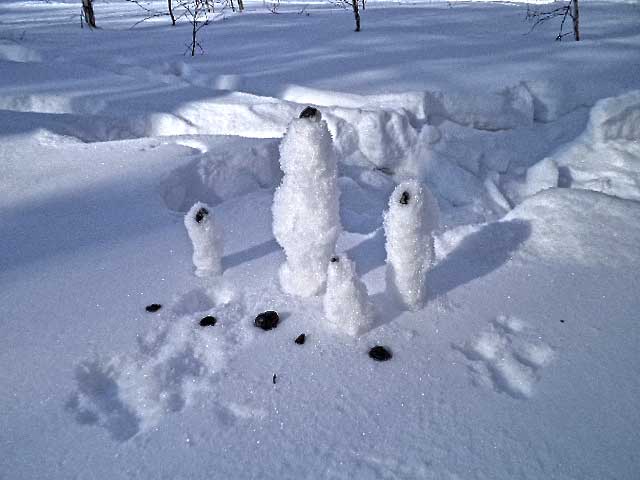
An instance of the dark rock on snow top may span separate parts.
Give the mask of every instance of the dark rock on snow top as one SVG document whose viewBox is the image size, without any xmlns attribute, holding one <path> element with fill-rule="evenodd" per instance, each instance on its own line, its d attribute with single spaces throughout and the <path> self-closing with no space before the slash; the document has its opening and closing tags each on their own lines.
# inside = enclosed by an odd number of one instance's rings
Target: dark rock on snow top
<svg viewBox="0 0 640 480">
<path fill-rule="evenodd" d="M 319 110 L 313 107 L 309 106 L 308 106 L 300 113 L 299 118 L 307 118 L 319 121 L 320 119 L 321 121 L 321 114 Z"/>
<path fill-rule="evenodd" d="M 302 333 L 295 339 L 295 343 L 299 345 L 300 345 L 304 344 L 306 339 L 306 335 L 303 333 Z"/>
<path fill-rule="evenodd" d="M 201 222 L 209 213 L 207 209 L 203 207 L 196 212 L 195 219 L 197 223 L 201 223 Z"/>
<path fill-rule="evenodd" d="M 147 306 L 146 305 L 145 310 L 148 312 L 152 313 L 156 312 L 162 308 L 163 307 L 159 304 L 151 304 Z"/>
</svg>

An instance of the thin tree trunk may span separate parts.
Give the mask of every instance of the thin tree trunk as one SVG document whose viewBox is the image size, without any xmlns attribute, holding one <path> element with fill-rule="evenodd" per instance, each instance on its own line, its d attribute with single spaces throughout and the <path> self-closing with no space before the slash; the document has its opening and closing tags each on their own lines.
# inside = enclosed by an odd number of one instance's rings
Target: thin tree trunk
<svg viewBox="0 0 640 480">
<path fill-rule="evenodd" d="M 579 20 L 579 7 L 578 0 L 573 0 L 573 4 L 572 5 L 573 11 L 572 15 L 573 23 L 574 36 L 576 41 L 580 41 Z"/>
<path fill-rule="evenodd" d="M 356 26 L 355 30 L 356 32 L 360 32 L 360 17 L 358 0 L 351 0 L 355 18 Z"/>
<path fill-rule="evenodd" d="M 191 57 L 195 56 L 195 52 L 197 43 L 197 33 L 198 29 L 197 28 L 198 24 L 197 19 L 198 11 L 196 6 L 195 12 L 194 16 L 192 20 L 192 34 Z"/>
<path fill-rule="evenodd" d="M 238 0 L 238 7 L 239 11 L 243 11 L 244 9 L 244 5 L 243 0 Z"/>
<path fill-rule="evenodd" d="M 169 13 L 172 23 L 173 27 L 174 26 L 176 25 L 176 21 L 175 17 L 173 13 L 172 4 L 172 0 L 168 0 L 168 7 Z"/>
<path fill-rule="evenodd" d="M 97 28 L 96 27 L 95 17 L 92 2 L 92 0 L 82 0 L 82 7 L 85 20 L 88 25 L 93 28 Z"/>
</svg>

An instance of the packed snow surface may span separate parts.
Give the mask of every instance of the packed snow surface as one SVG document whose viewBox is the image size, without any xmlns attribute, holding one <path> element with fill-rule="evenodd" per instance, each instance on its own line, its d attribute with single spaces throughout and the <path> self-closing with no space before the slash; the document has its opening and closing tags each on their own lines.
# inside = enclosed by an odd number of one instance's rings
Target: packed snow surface
<svg viewBox="0 0 640 480">
<path fill-rule="evenodd" d="M 182 18 L 174 28 L 164 15 L 130 27 L 148 14 L 133 3 L 116 0 L 94 4 L 99 30 L 80 29 L 78 1 L 0 1 L 0 479 L 81 479 L 485 479 L 634 480 L 640 470 L 640 326 L 640 23 L 637 3 L 581 1 L 582 42 L 554 41 L 560 24 L 551 21 L 530 32 L 524 4 L 367 2 L 360 33 L 353 33 L 353 14 L 332 4 L 281 2 L 273 15 L 262 2 L 248 2 L 244 13 L 217 8 L 211 23 L 198 33 L 205 55 L 183 56 L 191 31 Z M 253 326 L 256 314 L 277 310 L 279 325 L 268 332 Z M 374 362 L 367 353 L 378 344 L 394 353 L 387 362 Z M 393 286 L 418 292 L 407 305 L 397 301 Z M 298 118 L 308 106 L 319 109 L 322 118 Z M 399 204 L 404 190 L 423 203 L 413 204 Z M 388 259 L 400 276 L 388 278 Z M 149 7 L 163 11 L 167 2 L 151 2 Z"/>
</svg>

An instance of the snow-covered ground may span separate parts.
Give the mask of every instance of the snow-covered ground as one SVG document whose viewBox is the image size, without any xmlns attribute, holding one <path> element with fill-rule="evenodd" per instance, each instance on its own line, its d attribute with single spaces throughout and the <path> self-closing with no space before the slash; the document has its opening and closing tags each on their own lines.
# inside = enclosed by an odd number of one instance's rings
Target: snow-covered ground
<svg viewBox="0 0 640 480">
<path fill-rule="evenodd" d="M 322 4 L 283 3 L 273 15 L 258 1 L 240 15 L 226 10 L 200 33 L 205 55 L 183 56 L 189 25 L 169 26 L 166 16 L 129 28 L 145 15 L 134 5 L 123 1 L 96 2 L 97 30 L 80 29 L 77 3 L 0 1 L 0 450 L 0 479 L 350 478 L 455 479 L 635 479 L 640 471 L 640 324 L 640 6 L 636 3 L 582 3 L 582 42 L 554 42 L 558 21 L 530 32 L 524 4 L 369 3 L 363 15 L 363 32 L 354 33 L 351 12 Z M 289 124 L 309 104 L 318 108 L 332 135 L 337 161 L 341 231 L 335 252 L 342 264 L 329 273 L 331 296 L 297 297 L 283 293 L 278 273 L 286 257 L 271 228 L 274 191 L 282 179 L 279 144 Z M 438 199 L 440 224 L 434 239 L 435 261 L 426 275 L 426 305 L 413 312 L 397 303 L 386 282 L 384 214 L 396 185 L 407 180 L 421 181 Z M 197 201 L 207 203 L 215 231 L 206 253 L 223 241 L 222 276 L 196 276 L 184 216 Z M 254 316 L 269 309 L 280 313 L 279 327 L 266 332 L 253 326 Z M 337 327 L 341 311 L 348 313 L 351 290 L 362 306 L 343 335 Z M 373 345 L 386 345 L 394 357 L 377 363 L 366 354 Z M 330 299 L 342 303 L 326 319 L 324 307 Z M 217 318 L 214 326 L 198 325 L 207 314 Z M 156 302 L 163 307 L 153 314 L 144 308 Z M 347 334 L 369 324 L 360 336 Z M 304 345 L 293 341 L 305 332 Z"/>
</svg>

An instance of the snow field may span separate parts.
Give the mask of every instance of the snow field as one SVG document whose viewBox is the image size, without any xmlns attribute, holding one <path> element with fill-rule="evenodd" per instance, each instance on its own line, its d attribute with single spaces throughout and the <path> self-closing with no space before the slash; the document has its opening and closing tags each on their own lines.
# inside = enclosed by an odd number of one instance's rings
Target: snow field
<svg viewBox="0 0 640 480">
<path fill-rule="evenodd" d="M 362 35 L 352 34 L 350 13 L 311 6 L 307 17 L 290 4 L 278 15 L 260 15 L 261 4 L 239 16 L 229 14 L 202 31 L 207 54 L 193 59 L 180 56 L 186 28 L 166 26 L 164 17 L 131 31 L 138 14 L 122 2 L 100 3 L 101 31 L 79 30 L 76 3 L 0 3 L 0 322 L 0 391 L 0 477 L 15 479 L 281 478 L 633 479 L 639 469 L 635 447 L 638 443 L 638 278 L 640 237 L 637 118 L 637 6 L 585 2 L 583 43 L 554 42 L 556 24 L 524 36 L 523 7 L 508 5 L 367 5 Z M 387 291 L 384 213 L 397 186 L 409 180 L 431 191 L 441 216 L 424 282 L 424 306 L 414 311 L 392 303 Z M 320 250 L 330 243 L 318 272 L 326 281 L 325 298 L 290 295 L 280 287 L 279 270 L 289 260 L 274 237 L 275 188 L 287 181 L 278 164 L 283 157 L 296 168 L 317 164 L 308 154 L 319 146 L 324 153 L 334 148 L 335 171 L 320 175 L 336 204 L 327 207 L 311 182 L 295 182 L 296 202 L 280 202 L 306 222 L 322 217 Z M 185 228 L 185 214 L 197 201 L 205 204 L 226 238 L 216 251 L 223 274 L 194 278 L 191 240 Z M 281 157 L 276 146 L 306 105 L 318 106 L 326 126 L 296 119 L 298 134 Z M 251 325 L 257 312 L 278 310 L 282 322 L 267 333 Z M 372 345 L 387 345 L 393 352 L 393 361 L 376 363 L 366 356 Z M 342 225 L 335 239 L 324 237 L 326 225 Z M 205 315 L 217 318 L 215 326 L 199 326 Z M 149 303 L 163 304 L 157 313 L 144 312 Z M 290 240 L 298 230 L 287 223 L 284 234 Z M 293 343 L 300 333 L 308 334 L 304 346 Z M 291 249 L 302 249 L 307 238 L 301 236 Z"/>
</svg>

